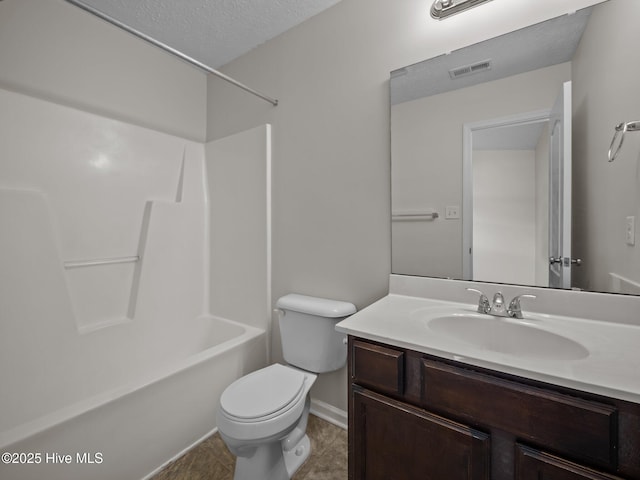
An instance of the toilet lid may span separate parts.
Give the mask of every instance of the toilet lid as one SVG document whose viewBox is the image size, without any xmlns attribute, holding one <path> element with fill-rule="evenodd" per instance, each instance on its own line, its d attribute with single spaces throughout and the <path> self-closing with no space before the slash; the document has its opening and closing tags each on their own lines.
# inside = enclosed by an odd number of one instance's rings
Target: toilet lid
<svg viewBox="0 0 640 480">
<path fill-rule="evenodd" d="M 305 375 L 300 371 L 278 364 L 274 364 L 240 378 L 230 385 L 223 393 L 220 400 L 221 407 L 225 412 L 237 418 L 246 420 L 262 418 L 284 409 L 291 403 L 298 399 L 304 386 Z"/>
</svg>

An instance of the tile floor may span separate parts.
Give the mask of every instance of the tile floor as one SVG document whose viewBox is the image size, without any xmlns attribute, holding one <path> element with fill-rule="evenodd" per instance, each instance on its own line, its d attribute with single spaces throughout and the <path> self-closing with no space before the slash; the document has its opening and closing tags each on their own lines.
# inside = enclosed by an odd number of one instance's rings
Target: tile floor
<svg viewBox="0 0 640 480">
<path fill-rule="evenodd" d="M 311 455 L 294 476 L 292 480 L 347 480 L 347 431 L 310 414 L 307 431 L 310 438 L 312 451 Z M 214 434 L 181 457 L 167 466 L 150 480 L 232 480 L 235 458 L 228 450 L 218 434 Z"/>
</svg>

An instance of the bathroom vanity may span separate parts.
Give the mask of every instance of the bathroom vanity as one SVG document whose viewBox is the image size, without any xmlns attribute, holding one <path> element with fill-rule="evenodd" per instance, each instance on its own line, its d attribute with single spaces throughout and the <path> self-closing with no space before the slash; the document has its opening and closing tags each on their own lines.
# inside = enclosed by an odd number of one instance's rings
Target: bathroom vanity
<svg viewBox="0 0 640 480">
<path fill-rule="evenodd" d="M 348 334 L 349 403 L 349 479 L 456 479 L 530 480 L 640 479 L 640 379 L 637 346 L 640 339 L 640 327 L 532 314 L 529 320 L 506 321 L 525 328 L 523 336 L 533 338 L 533 348 L 528 350 L 515 335 L 492 332 L 495 342 L 478 345 L 455 338 L 455 331 L 445 332 L 431 328 L 440 317 L 453 324 L 460 318 L 500 320 L 474 313 L 474 305 L 392 294 L 339 324 L 337 329 Z M 565 353 L 553 349 L 564 346 L 545 337 L 540 345 L 526 328 L 557 334 L 582 346 L 585 350 Z M 596 342 L 609 328 L 611 341 L 620 345 L 608 354 Z M 509 350 L 508 344 L 516 344 L 523 354 Z M 446 311 L 455 313 L 442 317 Z"/>
<path fill-rule="evenodd" d="M 534 381 L 356 337 L 349 336 L 349 377 L 350 381 L 349 428 L 350 479 L 424 478 L 445 479 L 495 479 L 544 480 L 610 479 L 619 478 L 640 479 L 640 405 Z"/>
</svg>

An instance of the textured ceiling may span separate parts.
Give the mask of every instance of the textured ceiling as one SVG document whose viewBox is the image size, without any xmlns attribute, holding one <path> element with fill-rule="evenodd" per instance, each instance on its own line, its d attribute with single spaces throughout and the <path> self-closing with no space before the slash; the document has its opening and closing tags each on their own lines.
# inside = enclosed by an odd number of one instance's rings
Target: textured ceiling
<svg viewBox="0 0 640 480">
<path fill-rule="evenodd" d="M 339 2 L 339 0 L 81 0 L 86 4 L 119 21 L 213 68 L 217 68 Z"/>
<path fill-rule="evenodd" d="M 559 17 L 443 55 L 391 72 L 391 105 L 466 87 L 569 61 L 571 60 L 589 19 L 591 8 L 586 8 L 573 14 Z M 451 79 L 448 70 L 485 61 L 491 59 L 491 69 L 472 75 Z"/>
</svg>

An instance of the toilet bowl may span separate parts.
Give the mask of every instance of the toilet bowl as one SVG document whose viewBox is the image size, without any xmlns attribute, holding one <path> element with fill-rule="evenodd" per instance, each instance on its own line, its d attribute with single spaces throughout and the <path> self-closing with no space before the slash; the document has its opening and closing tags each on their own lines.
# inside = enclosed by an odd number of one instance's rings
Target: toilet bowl
<svg viewBox="0 0 640 480">
<path fill-rule="evenodd" d="M 343 335 L 337 333 L 334 328 L 336 323 L 356 311 L 351 303 L 290 294 L 278 299 L 277 306 L 281 311 L 280 324 L 284 358 L 288 365 L 274 364 L 251 373 L 233 382 L 222 394 L 217 414 L 218 432 L 236 458 L 234 480 L 289 480 L 310 454 L 310 443 L 306 430 L 310 406 L 309 392 L 319 373 L 336 370 L 346 363 L 346 347 Z"/>
<path fill-rule="evenodd" d="M 221 398 L 217 421 L 220 434 L 232 453 L 237 456 L 235 479 L 257 479 L 276 480 L 289 479 L 310 454 L 309 440 L 305 433 L 310 404 L 310 398 L 308 393 L 316 378 L 314 374 L 278 364 L 274 364 L 243 377 L 226 389 Z"/>
</svg>

